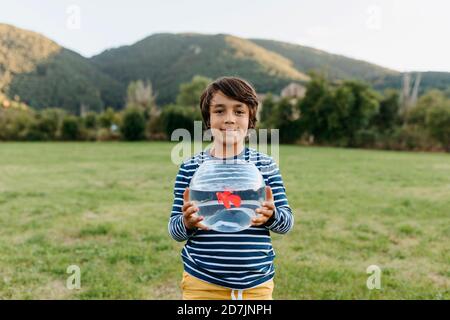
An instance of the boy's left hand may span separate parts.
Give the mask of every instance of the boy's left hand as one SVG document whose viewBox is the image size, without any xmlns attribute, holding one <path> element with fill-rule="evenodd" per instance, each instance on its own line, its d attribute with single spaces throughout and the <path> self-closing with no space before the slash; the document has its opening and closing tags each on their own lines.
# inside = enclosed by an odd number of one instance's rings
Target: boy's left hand
<svg viewBox="0 0 450 320">
<path fill-rule="evenodd" d="M 266 198 L 267 200 L 263 202 L 263 206 L 262 207 L 255 210 L 257 214 L 257 217 L 252 219 L 252 226 L 259 226 L 264 224 L 273 216 L 275 209 L 274 201 L 272 191 L 270 187 L 266 185 Z"/>
</svg>

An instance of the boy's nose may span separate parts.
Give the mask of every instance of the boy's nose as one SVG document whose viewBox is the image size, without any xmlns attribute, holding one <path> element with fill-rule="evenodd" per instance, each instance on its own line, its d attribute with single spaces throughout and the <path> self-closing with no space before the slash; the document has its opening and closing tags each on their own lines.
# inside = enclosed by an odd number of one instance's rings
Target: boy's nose
<svg viewBox="0 0 450 320">
<path fill-rule="evenodd" d="M 225 123 L 235 123 L 235 119 L 233 113 L 227 113 L 227 115 L 225 119 Z"/>
</svg>

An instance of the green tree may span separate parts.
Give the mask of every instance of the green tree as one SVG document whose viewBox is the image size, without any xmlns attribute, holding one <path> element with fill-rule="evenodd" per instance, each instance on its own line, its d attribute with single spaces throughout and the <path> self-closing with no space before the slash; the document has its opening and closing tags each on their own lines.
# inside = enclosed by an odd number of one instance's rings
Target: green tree
<svg viewBox="0 0 450 320">
<path fill-rule="evenodd" d="M 336 138 L 346 140 L 348 141 L 348 146 L 355 146 L 355 138 L 358 131 L 363 130 L 367 128 L 372 118 L 379 111 L 379 103 L 374 91 L 365 84 L 355 81 L 347 81 L 338 87 L 334 94 L 335 106 L 330 115 L 331 120 L 329 120 L 331 133 L 336 134 Z"/>
<path fill-rule="evenodd" d="M 180 85 L 179 92 L 176 101 L 178 105 L 197 107 L 199 106 L 201 94 L 212 80 L 209 78 L 197 75 L 192 78 L 190 83 L 184 83 Z"/>
<path fill-rule="evenodd" d="M 273 112 L 273 116 L 271 122 L 274 128 L 279 129 L 279 137 L 281 143 L 293 143 L 301 136 L 302 132 L 301 123 L 296 117 L 296 111 L 297 105 L 292 103 L 289 99 L 283 98 L 274 105 Z"/>
<path fill-rule="evenodd" d="M 275 121 L 274 117 L 274 113 L 276 105 L 274 101 L 273 95 L 270 92 L 264 99 L 261 106 L 260 117 L 260 126 L 266 128 L 273 128 L 274 122 Z"/>
<path fill-rule="evenodd" d="M 363 130 L 367 128 L 372 118 L 378 112 L 379 104 L 375 92 L 365 84 L 355 81 L 346 81 L 338 84 L 333 87 L 321 76 L 313 75 L 311 81 L 307 86 L 307 92 L 304 98 L 300 103 L 300 107 L 301 115 L 300 119 L 301 127 L 314 136 L 314 139 L 318 142 L 334 143 L 345 146 L 352 146 L 356 145 L 356 138 L 358 131 Z"/>
<path fill-rule="evenodd" d="M 332 95 L 330 86 L 323 76 L 313 73 L 310 74 L 311 80 L 307 85 L 307 89 L 305 97 L 299 102 L 300 116 L 300 121 L 301 125 L 308 133 L 314 137 L 315 141 L 322 142 L 329 140 L 330 138 L 328 127 L 328 116 L 332 111 L 333 108 L 331 96 Z"/>
<path fill-rule="evenodd" d="M 373 118 L 372 124 L 381 132 L 383 132 L 394 129 L 394 127 L 401 124 L 401 119 L 399 115 L 399 108 L 400 108 L 398 91 L 392 89 L 390 90 L 386 90 L 384 94 L 379 103 L 379 111 Z"/>
<path fill-rule="evenodd" d="M 426 119 L 428 111 L 431 108 L 444 106 L 449 104 L 450 99 L 447 99 L 446 95 L 442 91 L 433 89 L 428 91 L 418 99 L 416 106 L 407 112 L 406 119 L 408 124 L 417 125 L 421 127 L 426 127 Z"/>
</svg>

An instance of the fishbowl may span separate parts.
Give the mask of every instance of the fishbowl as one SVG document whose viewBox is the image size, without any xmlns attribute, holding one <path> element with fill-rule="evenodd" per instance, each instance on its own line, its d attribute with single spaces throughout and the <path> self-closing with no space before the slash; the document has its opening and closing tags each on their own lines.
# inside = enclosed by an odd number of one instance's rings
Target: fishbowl
<svg viewBox="0 0 450 320">
<path fill-rule="evenodd" d="M 217 231 L 230 233 L 244 230 L 250 227 L 252 218 L 256 217 L 256 209 L 261 207 L 266 195 L 264 178 L 256 166 L 252 163 L 242 160 L 235 159 L 231 160 L 208 160 L 201 164 L 193 176 L 189 186 L 189 200 L 193 202 L 199 209 L 197 214 L 204 217 L 204 221 L 200 222 L 210 229 Z"/>
</svg>

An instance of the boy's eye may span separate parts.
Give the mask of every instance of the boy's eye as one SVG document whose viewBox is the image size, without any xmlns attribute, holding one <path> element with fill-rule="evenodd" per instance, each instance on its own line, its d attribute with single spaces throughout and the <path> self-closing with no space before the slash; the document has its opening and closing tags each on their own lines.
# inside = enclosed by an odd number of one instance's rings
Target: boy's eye
<svg viewBox="0 0 450 320">
<path fill-rule="evenodd" d="M 245 113 L 245 111 L 239 110 L 234 112 L 238 115 L 244 115 Z M 220 114 L 224 113 L 224 110 L 216 110 L 212 113 Z"/>
</svg>

